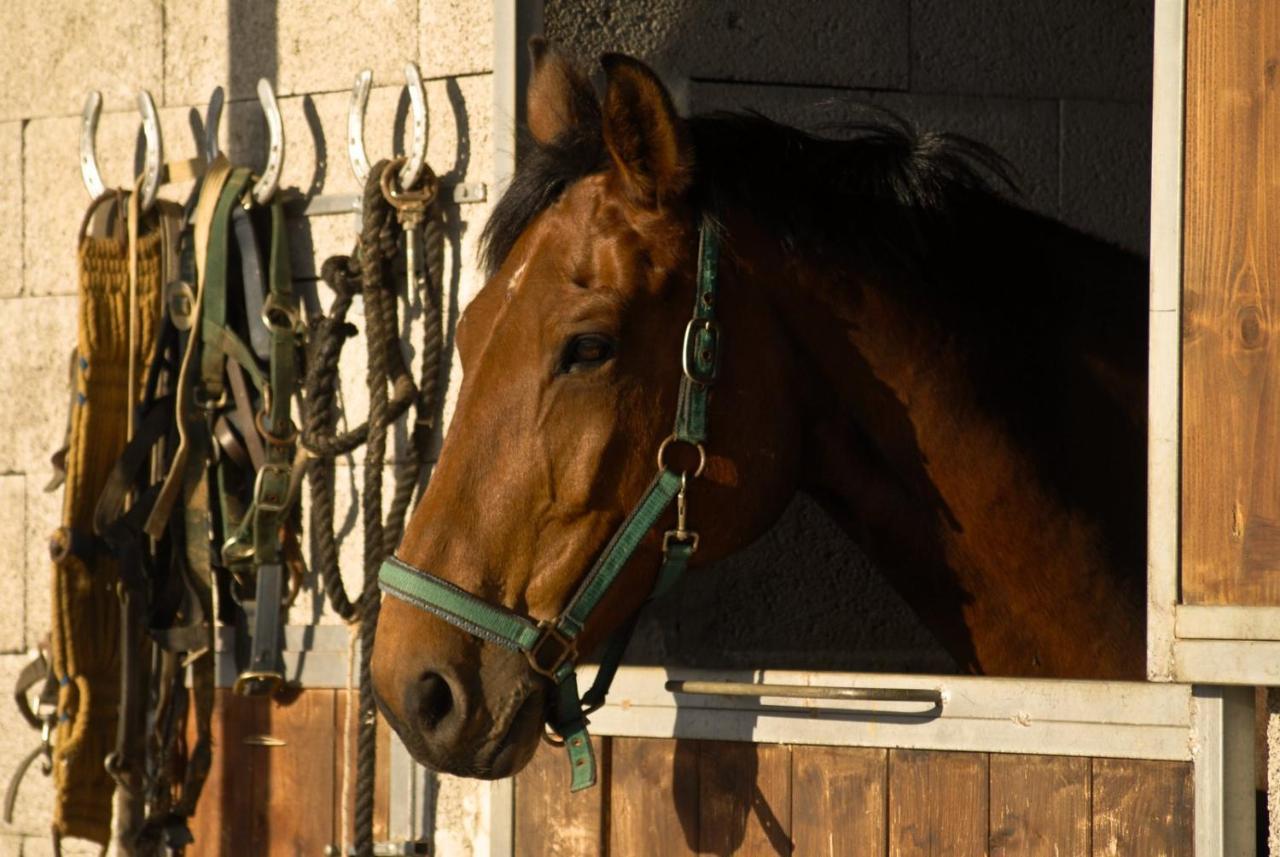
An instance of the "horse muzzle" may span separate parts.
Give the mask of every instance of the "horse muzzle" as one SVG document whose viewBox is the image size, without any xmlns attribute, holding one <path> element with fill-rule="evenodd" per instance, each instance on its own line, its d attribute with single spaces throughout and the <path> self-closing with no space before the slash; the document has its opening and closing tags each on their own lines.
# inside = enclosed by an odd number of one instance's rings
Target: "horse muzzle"
<svg viewBox="0 0 1280 857">
<path fill-rule="evenodd" d="M 392 646 L 375 643 L 371 667 L 376 704 L 415 760 L 435 770 L 460 776 L 494 779 L 513 775 L 531 759 L 543 730 L 546 702 L 545 681 L 531 670 L 522 655 L 454 633 L 448 635 L 448 645 L 407 652 Z M 469 664 L 464 668 L 455 667 L 460 657 Z"/>
</svg>

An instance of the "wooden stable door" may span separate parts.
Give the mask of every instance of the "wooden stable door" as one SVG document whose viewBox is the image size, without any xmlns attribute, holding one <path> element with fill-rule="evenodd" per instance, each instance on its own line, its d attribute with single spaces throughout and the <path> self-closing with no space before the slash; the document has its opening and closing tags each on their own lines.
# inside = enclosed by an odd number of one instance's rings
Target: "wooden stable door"
<svg viewBox="0 0 1280 857">
<path fill-rule="evenodd" d="M 566 791 L 567 765 L 562 751 L 544 745 L 529 767 L 516 777 L 515 854 L 519 857 L 616 855 L 858 855 L 862 857 L 973 857 L 1053 854 L 1061 856 L 1188 857 L 1192 854 L 1192 780 L 1190 763 L 1075 757 L 613 737 L 594 739 L 601 762 L 601 786 L 572 795 Z"/>
<path fill-rule="evenodd" d="M 218 689 L 213 720 L 213 764 L 192 824 L 195 843 L 185 852 L 192 857 L 247 857 L 251 855 L 324 855 L 328 847 L 338 842 L 341 832 L 340 808 L 351 804 L 342 800 L 343 776 L 342 752 L 347 690 L 307 689 L 276 698 L 238 696 L 229 689 Z M 386 838 L 388 798 L 386 768 L 390 735 L 379 718 L 379 774 L 376 778 L 374 828 L 375 842 Z M 352 753 L 349 775 L 355 777 L 355 718 L 348 746 Z M 188 728 L 189 741 L 194 739 L 194 728 Z"/>
</svg>

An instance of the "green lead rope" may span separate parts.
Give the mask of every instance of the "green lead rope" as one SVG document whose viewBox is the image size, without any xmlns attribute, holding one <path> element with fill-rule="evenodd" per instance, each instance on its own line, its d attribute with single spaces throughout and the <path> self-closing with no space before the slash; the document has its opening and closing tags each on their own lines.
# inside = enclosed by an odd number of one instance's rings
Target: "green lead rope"
<svg viewBox="0 0 1280 857">
<path fill-rule="evenodd" d="M 649 599 L 665 593 L 683 573 L 698 545 L 698 534 L 686 529 L 685 496 L 688 478 L 700 476 L 704 463 L 709 391 L 719 371 L 720 337 L 715 318 L 719 240 L 713 226 L 704 219 L 700 232 L 697 284 L 692 318 L 686 329 L 682 353 L 682 372 L 674 430 L 658 451 L 659 470 L 635 508 L 617 530 L 567 605 L 555 620 L 535 622 L 504 607 L 483 600 L 449 582 L 392 556 L 380 566 L 379 585 L 383 592 L 430 613 L 479 638 L 525 654 L 533 670 L 551 679 L 556 691 L 547 723 L 565 743 L 571 766 L 571 791 L 578 791 L 596 784 L 597 767 L 587 729 L 587 715 L 602 706 L 634 629 L 638 617 L 634 616 L 605 643 L 595 680 L 585 694 L 579 694 L 576 671 L 578 656 L 576 641 L 596 607 L 617 580 L 636 549 L 674 500 L 677 504 L 677 526 L 663 537 L 663 560 Z M 696 447 L 700 461 L 693 473 L 672 471 L 665 462 L 665 451 L 672 442 L 680 442 Z"/>
</svg>

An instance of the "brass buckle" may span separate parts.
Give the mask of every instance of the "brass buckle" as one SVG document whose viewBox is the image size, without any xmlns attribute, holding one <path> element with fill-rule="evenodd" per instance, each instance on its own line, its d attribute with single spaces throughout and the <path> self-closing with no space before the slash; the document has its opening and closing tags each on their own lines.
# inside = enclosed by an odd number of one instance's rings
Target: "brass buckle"
<svg viewBox="0 0 1280 857">
<path fill-rule="evenodd" d="M 532 669 L 538 674 L 554 679 L 556 671 L 567 661 L 576 661 L 578 656 L 576 645 L 576 640 L 565 635 L 557 628 L 553 621 L 543 620 L 537 626 L 540 632 L 540 636 L 530 649 L 525 652 L 526 657 Z M 554 639 L 561 648 L 551 665 L 545 668 L 539 663 L 538 656 L 549 639 Z"/>
<path fill-rule="evenodd" d="M 260 696 L 274 694 L 285 682 L 284 676 L 280 672 L 247 670 L 238 675 L 234 684 L 233 691 L 236 695 L 245 696 Z"/>
<path fill-rule="evenodd" d="M 255 482 L 254 496 L 256 512 L 280 513 L 286 511 L 289 505 L 289 494 L 288 487 L 290 482 L 291 468 L 289 464 L 264 463 L 258 472 Z M 280 483 L 269 487 L 268 482 L 273 480 L 273 476 Z"/>
</svg>

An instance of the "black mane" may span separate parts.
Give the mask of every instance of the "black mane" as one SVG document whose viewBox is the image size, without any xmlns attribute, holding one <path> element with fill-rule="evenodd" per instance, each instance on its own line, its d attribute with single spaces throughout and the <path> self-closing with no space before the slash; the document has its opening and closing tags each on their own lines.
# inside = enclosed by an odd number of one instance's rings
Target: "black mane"
<svg viewBox="0 0 1280 857">
<path fill-rule="evenodd" d="M 887 111 L 875 110 L 873 119 L 841 126 L 837 138 L 819 137 L 751 112 L 720 112 L 688 118 L 695 149 L 695 195 L 701 208 L 742 205 L 773 227 L 788 246 L 854 239 L 858 245 L 874 239 L 899 259 L 917 258 L 926 247 L 921 238 L 938 224 L 952 221 L 974 198 L 991 198 L 996 188 L 1014 189 L 1009 163 L 987 146 L 957 135 L 917 131 L 907 121 Z M 526 140 L 525 155 L 509 187 L 495 207 L 482 236 L 482 254 L 489 275 L 496 271 L 522 232 L 575 181 L 608 168 L 600 126 L 582 126 L 548 146 Z"/>
</svg>

